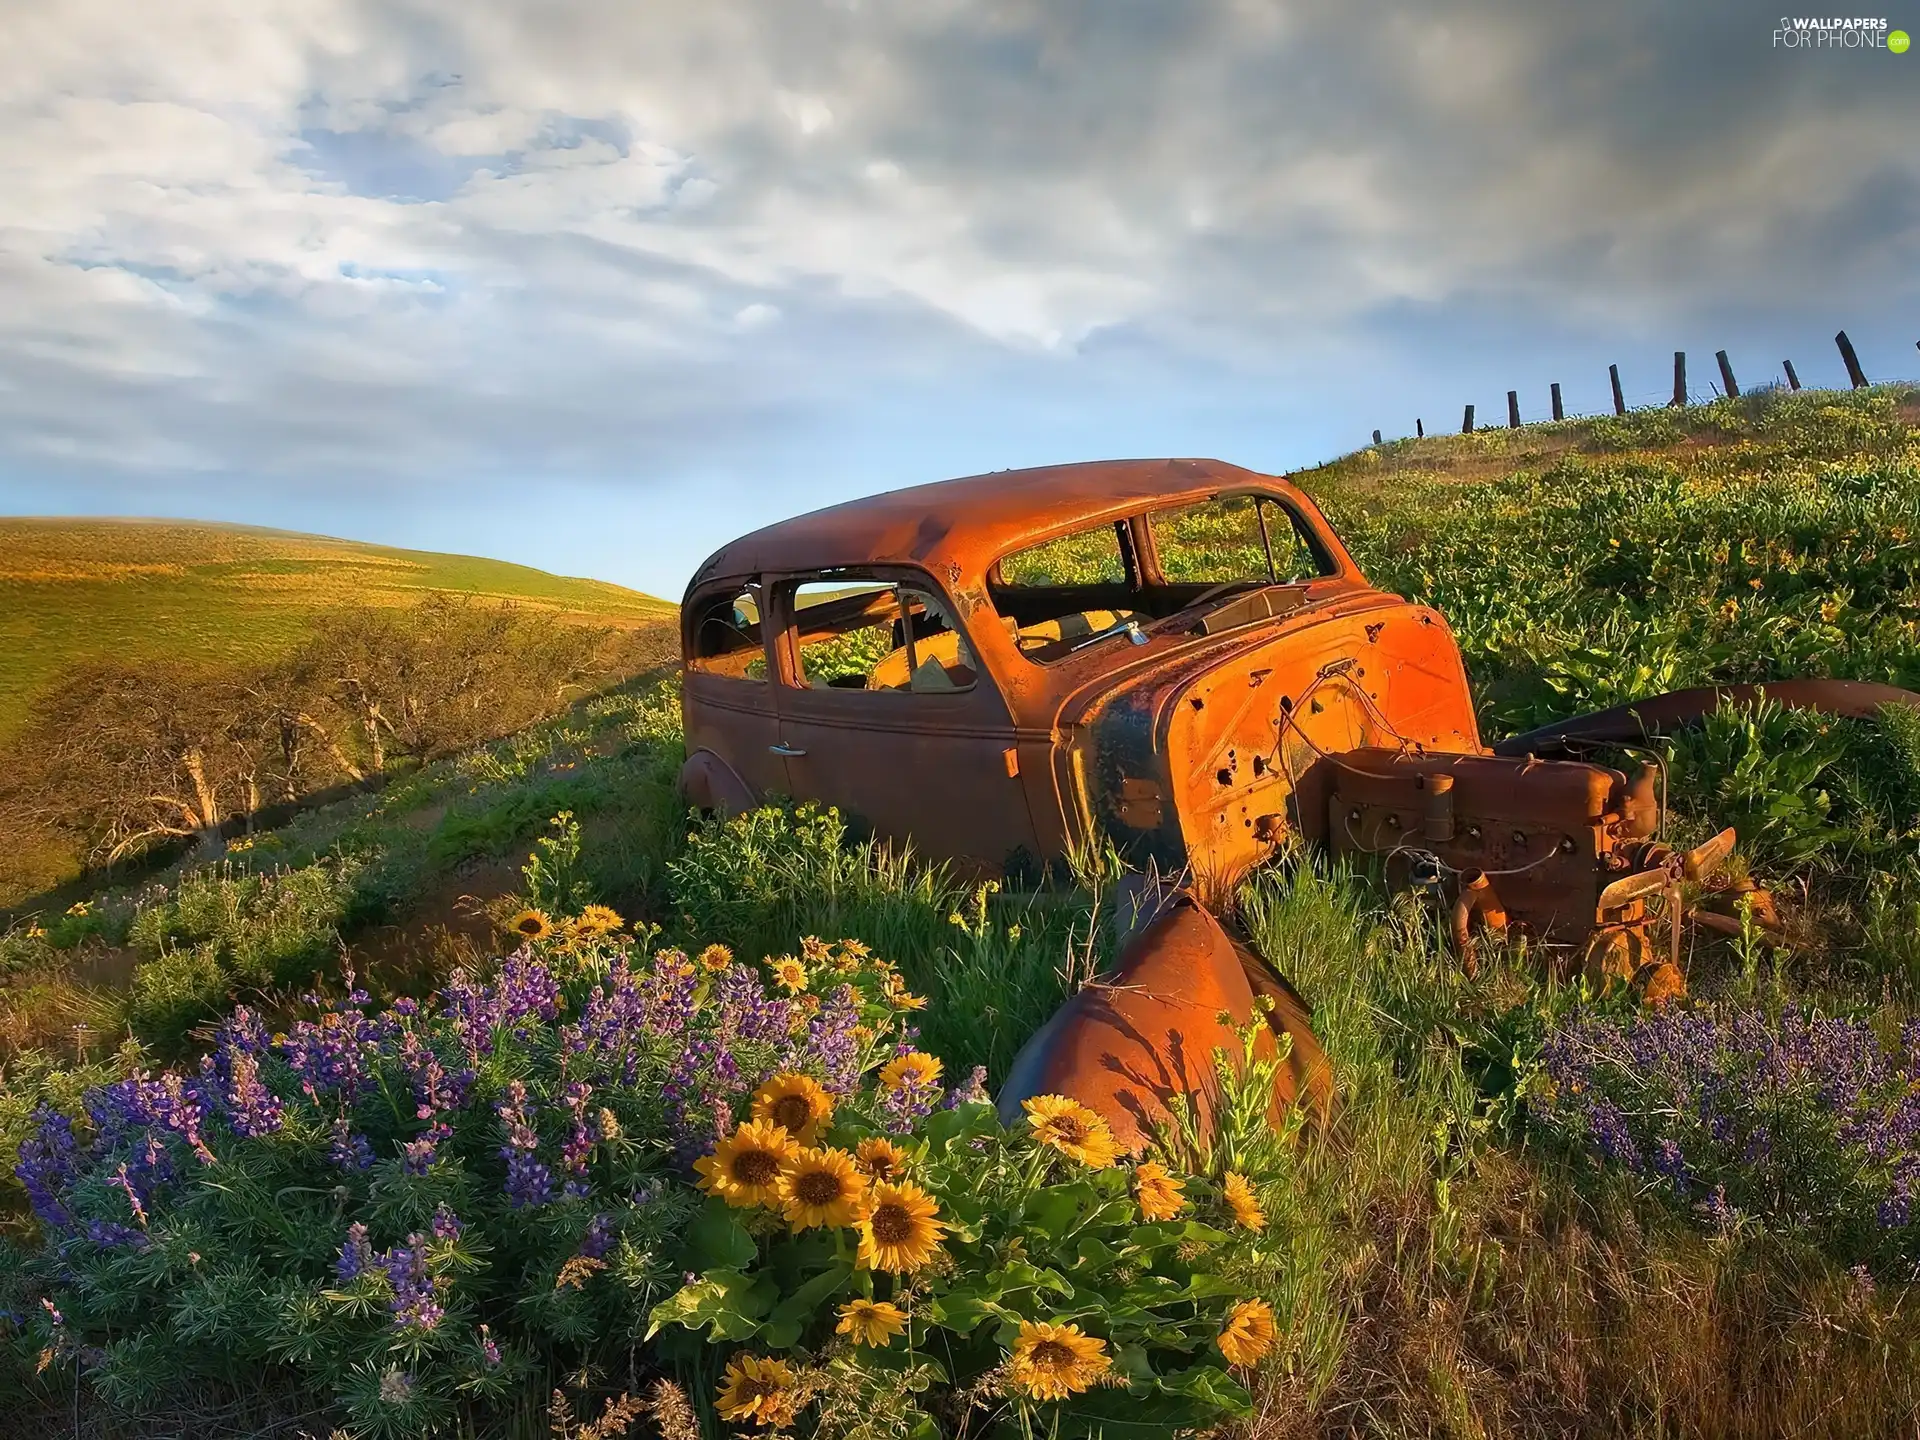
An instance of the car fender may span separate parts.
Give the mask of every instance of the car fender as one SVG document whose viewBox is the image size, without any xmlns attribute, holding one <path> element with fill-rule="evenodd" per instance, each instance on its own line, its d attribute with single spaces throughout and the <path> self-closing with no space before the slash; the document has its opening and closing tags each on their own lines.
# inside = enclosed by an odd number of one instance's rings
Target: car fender
<svg viewBox="0 0 1920 1440">
<path fill-rule="evenodd" d="M 701 749 L 688 756 L 679 773 L 678 787 L 687 804 L 695 808 L 727 816 L 742 813 L 755 807 L 759 798 L 726 761 L 710 750 Z"/>
<path fill-rule="evenodd" d="M 1240 1055 L 1238 1028 L 1263 1011 L 1269 1026 L 1255 1038 L 1254 1061 L 1276 1058 L 1275 1033 L 1286 1035 L 1292 1047 L 1275 1074 L 1268 1118 L 1277 1125 L 1290 1107 L 1300 1104 L 1314 1119 L 1325 1120 L 1331 1105 L 1331 1068 L 1310 1028 L 1309 1011 L 1295 991 L 1225 929 L 1189 892 L 1170 896 L 1157 913 L 1124 947 L 1113 972 L 1073 995 L 1021 1049 L 996 1100 L 1003 1121 L 1016 1123 L 1025 1100 L 1040 1094 L 1060 1094 L 1081 1101 L 1106 1119 L 1122 1149 L 1135 1154 L 1147 1149 L 1160 1127 L 1171 1124 L 1174 1096 L 1183 1096 L 1201 1133 L 1210 1135 L 1222 1098 L 1214 1051 Z"/>
</svg>

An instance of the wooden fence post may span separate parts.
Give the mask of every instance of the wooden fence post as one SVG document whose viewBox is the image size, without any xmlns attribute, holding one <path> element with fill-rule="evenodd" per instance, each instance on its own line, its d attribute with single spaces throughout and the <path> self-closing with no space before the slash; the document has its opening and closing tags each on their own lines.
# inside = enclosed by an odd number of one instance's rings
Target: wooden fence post
<svg viewBox="0 0 1920 1440">
<path fill-rule="evenodd" d="M 1561 386 L 1559 382 L 1552 382 L 1550 387 L 1552 418 L 1556 421 L 1564 420 Z"/>
<path fill-rule="evenodd" d="M 1382 443 L 1381 438 L 1381 431 L 1377 428 L 1372 431 L 1372 436 L 1373 444 L 1377 446 Z"/>
<path fill-rule="evenodd" d="M 1611 387 L 1614 406 L 1616 414 L 1622 416 L 1627 412 L 1617 364 L 1611 364 L 1609 368 Z"/>
<path fill-rule="evenodd" d="M 1420 418 L 1416 418 L 1416 434 L 1417 438 L 1424 437 L 1424 429 L 1423 422 Z"/>
<path fill-rule="evenodd" d="M 1685 406 L 1687 402 L 1685 351 L 1675 351 L 1674 356 L 1674 389 L 1670 405 L 1677 407 Z"/>
<path fill-rule="evenodd" d="M 1465 404 L 1462 428 L 1462 433 L 1472 433 L 1474 429 L 1474 422 L 1475 408 L 1472 403 Z"/>
<path fill-rule="evenodd" d="M 1837 332 L 1835 340 L 1847 369 L 1851 383 L 1854 388 L 1864 388 L 1869 384 L 1861 368 L 1854 348 L 1845 331 Z"/>
<path fill-rule="evenodd" d="M 1733 374 L 1727 352 L 1722 350 L 1715 353 L 1725 391 L 1727 397 L 1738 397 L 1740 393 Z"/>
<path fill-rule="evenodd" d="M 1793 365 L 1790 359 L 1783 362 L 1786 376 L 1792 390 L 1797 391 L 1802 388 Z"/>
<path fill-rule="evenodd" d="M 1519 408 L 1517 397 L 1517 391 L 1509 390 L 1507 394 L 1508 413 L 1510 428 L 1520 428 Z"/>
</svg>

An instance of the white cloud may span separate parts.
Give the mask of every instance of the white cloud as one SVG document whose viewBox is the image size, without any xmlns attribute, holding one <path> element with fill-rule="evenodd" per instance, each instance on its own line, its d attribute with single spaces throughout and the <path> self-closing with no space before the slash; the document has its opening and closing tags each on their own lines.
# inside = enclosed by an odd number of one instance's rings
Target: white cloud
<svg viewBox="0 0 1920 1440">
<path fill-rule="evenodd" d="M 1820 258 L 1820 282 L 1849 297 L 1912 282 L 1915 92 L 1853 55 L 1775 60 L 1753 20 L 1730 1 L 1690 8 L 1683 24 L 1653 0 L 1564 14 L 1488 0 L 1447 12 L 1232 1 L 1167 7 L 954 0 L 893 8 L 793 0 L 266 0 L 52 0 L 10 11 L 0 52 L 0 451 L 106 467 L 323 477 L 330 466 L 426 484 L 460 471 L 566 464 L 586 473 L 674 473 L 684 456 L 719 443 L 777 445 L 813 417 L 866 424 L 878 377 L 986 377 L 1003 363 L 1093 375 L 1094 340 L 1123 336 L 1133 355 L 1254 370 L 1337 350 L 1396 307 L 1475 306 L 1494 293 L 1602 323 L 1774 302 L 1782 274 Z"/>
</svg>

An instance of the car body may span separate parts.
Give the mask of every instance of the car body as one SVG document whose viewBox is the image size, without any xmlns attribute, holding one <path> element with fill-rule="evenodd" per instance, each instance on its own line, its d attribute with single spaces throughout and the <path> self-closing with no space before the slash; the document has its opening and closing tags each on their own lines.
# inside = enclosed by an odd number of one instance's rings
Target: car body
<svg viewBox="0 0 1920 1440">
<path fill-rule="evenodd" d="M 772 793 L 833 804 L 884 839 L 910 840 L 921 853 L 1020 882 L 1084 844 L 1112 844 L 1132 866 L 1192 875 L 1217 892 L 1292 836 L 1340 853 L 1388 854 L 1432 828 L 1426 847 L 1458 871 L 1533 868 L 1500 891 L 1509 923 L 1573 942 L 1594 928 L 1599 891 L 1621 872 L 1621 849 L 1653 834 L 1648 798 L 1619 771 L 1581 763 L 1498 757 L 1482 745 L 1460 652 L 1441 614 L 1373 587 L 1310 498 L 1288 481 L 1211 460 L 1130 460 L 1002 472 L 896 491 L 807 514 L 736 539 L 701 565 L 684 598 L 686 793 L 698 804 L 738 808 Z M 1266 521 L 1268 555 L 1285 548 L 1290 573 L 1244 574 L 1249 554 L 1173 554 L 1172 518 L 1249 512 Z M 808 676 L 811 648 L 846 636 L 848 623 L 891 624 L 891 670 L 860 685 Z M 1101 536 L 1097 578 L 1010 570 L 1009 560 Z M 910 627 L 919 645 L 957 660 L 945 685 L 900 684 Z M 1451 823 L 1426 814 L 1441 772 Z"/>
</svg>

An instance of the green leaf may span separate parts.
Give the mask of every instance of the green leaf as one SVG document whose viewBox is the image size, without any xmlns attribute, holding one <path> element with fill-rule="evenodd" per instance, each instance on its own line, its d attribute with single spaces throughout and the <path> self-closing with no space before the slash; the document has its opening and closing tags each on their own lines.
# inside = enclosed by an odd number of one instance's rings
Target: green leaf
<svg viewBox="0 0 1920 1440">
<path fill-rule="evenodd" d="M 1045 1187 L 1032 1195 L 1024 1208 L 1023 1219 L 1027 1230 L 1053 1238 L 1063 1236 L 1071 1230 L 1081 1215 L 1100 1202 L 1092 1186 L 1083 1181 Z"/>
<path fill-rule="evenodd" d="M 956 1141 L 1001 1135 L 1003 1130 L 998 1119 L 996 1108 L 990 1103 L 971 1103 L 948 1110 L 937 1111 L 921 1126 L 921 1132 L 935 1152 L 948 1148 Z"/>
<path fill-rule="evenodd" d="M 747 1275 L 737 1270 L 713 1270 L 687 1285 L 652 1310 L 646 1338 L 651 1339 L 664 1325 L 677 1324 L 690 1329 L 708 1328 L 710 1340 L 744 1339 L 753 1335 L 777 1298 L 775 1287 L 763 1277 Z"/>
<path fill-rule="evenodd" d="M 757 1256 L 757 1246 L 741 1222 L 738 1211 L 716 1198 L 709 1198 L 688 1229 L 685 1268 L 696 1272 L 714 1270 L 739 1270 L 751 1265 Z"/>
<path fill-rule="evenodd" d="M 1223 1418 L 1223 1408 L 1205 1396 L 1173 1394 L 1130 1386 L 1095 1389 L 1061 1403 L 1057 1407 L 1060 1437 L 1152 1435 L 1164 1435 L 1170 1430 L 1208 1427 Z"/>
<path fill-rule="evenodd" d="M 1160 1378 L 1159 1385 L 1164 1392 L 1199 1399 L 1219 1410 L 1240 1415 L 1251 1413 L 1252 1398 L 1249 1392 L 1227 1372 L 1212 1364 L 1203 1364 Z"/>
<path fill-rule="evenodd" d="M 801 1286 L 775 1306 L 762 1329 L 761 1336 L 771 1349 L 788 1349 L 796 1345 L 806 1325 L 829 1299 L 845 1287 L 852 1273 L 852 1267 L 845 1263 L 838 1263 Z"/>
</svg>

